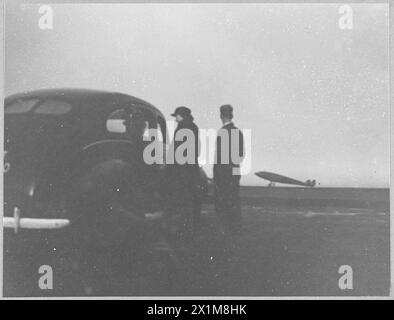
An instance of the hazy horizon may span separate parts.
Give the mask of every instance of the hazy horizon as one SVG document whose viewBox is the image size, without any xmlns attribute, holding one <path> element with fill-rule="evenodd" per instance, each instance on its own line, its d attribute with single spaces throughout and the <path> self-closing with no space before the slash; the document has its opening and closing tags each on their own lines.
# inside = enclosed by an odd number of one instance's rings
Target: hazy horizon
<svg viewBox="0 0 394 320">
<path fill-rule="evenodd" d="M 301 180 L 316 179 L 320 187 L 340 187 L 387 188 L 389 184 L 389 141 L 388 4 L 350 4 L 353 9 L 354 25 L 352 30 L 342 30 L 338 26 L 340 4 L 101 4 L 51 4 L 54 13 L 53 30 L 42 30 L 38 27 L 39 5 L 6 6 L 5 39 L 5 95 L 36 89 L 66 87 L 99 89 L 126 93 L 150 102 L 161 110 L 168 120 L 175 107 L 185 105 L 192 109 L 196 123 L 204 129 L 220 127 L 219 106 L 230 102 L 234 107 L 234 121 L 239 128 L 252 130 L 252 172 L 240 180 L 243 185 L 267 185 L 267 181 L 254 176 L 255 171 L 270 171 Z M 206 166 L 207 172 L 211 175 L 211 167 Z"/>
</svg>

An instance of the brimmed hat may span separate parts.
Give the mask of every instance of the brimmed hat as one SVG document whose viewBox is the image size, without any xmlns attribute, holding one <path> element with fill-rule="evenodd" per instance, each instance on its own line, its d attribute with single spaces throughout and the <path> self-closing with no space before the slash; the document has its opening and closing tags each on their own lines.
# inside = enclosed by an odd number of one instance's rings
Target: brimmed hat
<svg viewBox="0 0 394 320">
<path fill-rule="evenodd" d="M 175 109 L 174 113 L 171 114 L 171 116 L 174 116 L 179 115 L 183 117 L 184 118 L 192 118 L 191 111 L 190 109 L 184 106 L 180 106 Z"/>
</svg>

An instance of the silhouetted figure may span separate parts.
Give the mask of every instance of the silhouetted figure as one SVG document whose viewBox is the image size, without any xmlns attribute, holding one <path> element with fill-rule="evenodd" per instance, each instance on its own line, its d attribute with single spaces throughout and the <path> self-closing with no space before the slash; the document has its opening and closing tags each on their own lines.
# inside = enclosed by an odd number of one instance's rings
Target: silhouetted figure
<svg viewBox="0 0 394 320">
<path fill-rule="evenodd" d="M 233 235 L 241 232 L 242 223 L 240 199 L 240 164 L 244 156 L 244 144 L 242 132 L 236 127 L 232 121 L 233 117 L 233 107 L 230 105 L 224 105 L 220 107 L 220 115 L 223 126 L 218 132 L 216 144 L 216 154 L 215 163 L 213 171 L 214 183 L 215 188 L 214 192 L 216 212 L 223 222 L 226 231 Z"/>
<path fill-rule="evenodd" d="M 171 210 L 179 211 L 181 210 L 186 212 L 186 228 L 193 233 L 197 230 L 199 223 L 201 207 L 201 200 L 198 189 L 199 169 L 198 161 L 199 151 L 199 129 L 195 123 L 190 109 L 182 106 L 177 108 L 171 116 L 174 116 L 178 124 L 174 133 L 174 137 L 170 151 L 173 155 L 174 164 L 169 164 L 167 167 L 168 180 L 172 185 L 169 191 L 170 205 Z M 185 149 L 185 143 L 187 140 L 187 146 Z"/>
</svg>

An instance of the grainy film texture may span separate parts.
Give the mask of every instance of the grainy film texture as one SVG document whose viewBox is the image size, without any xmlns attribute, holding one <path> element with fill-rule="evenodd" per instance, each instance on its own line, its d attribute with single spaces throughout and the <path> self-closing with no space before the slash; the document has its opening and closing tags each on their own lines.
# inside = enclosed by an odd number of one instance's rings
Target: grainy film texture
<svg viewBox="0 0 394 320">
<path fill-rule="evenodd" d="M 5 10 L 4 193 L 4 218 L 3 292 L 6 297 L 138 296 L 387 296 L 390 284 L 389 181 L 389 96 L 388 3 L 319 4 L 203 4 L 32 4 L 6 2 Z"/>
</svg>

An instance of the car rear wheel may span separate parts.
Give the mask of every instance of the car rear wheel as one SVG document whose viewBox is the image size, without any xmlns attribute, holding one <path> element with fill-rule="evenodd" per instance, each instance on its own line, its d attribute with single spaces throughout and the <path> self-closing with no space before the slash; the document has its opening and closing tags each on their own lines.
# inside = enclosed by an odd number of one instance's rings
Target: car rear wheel
<svg viewBox="0 0 394 320">
<path fill-rule="evenodd" d="M 146 221 L 144 214 L 144 207 L 141 203 L 143 196 L 140 183 L 141 179 L 135 166 L 120 159 L 109 159 L 99 162 L 86 170 L 84 175 L 78 178 L 73 188 L 74 197 L 69 208 L 75 212 L 75 218 L 72 222 L 71 228 L 75 242 L 74 267 L 79 275 L 80 292 L 85 295 L 141 295 L 165 291 L 173 284 L 164 282 L 165 273 L 171 274 L 177 270 L 177 262 L 171 249 L 158 251 L 154 249 L 156 243 L 161 241 L 164 236 L 158 225 L 153 226 Z"/>
</svg>

